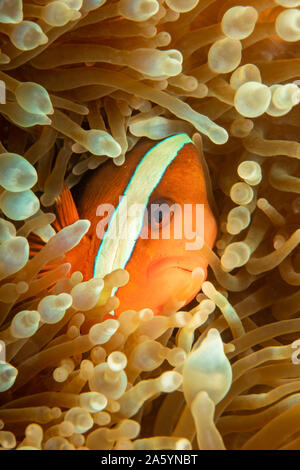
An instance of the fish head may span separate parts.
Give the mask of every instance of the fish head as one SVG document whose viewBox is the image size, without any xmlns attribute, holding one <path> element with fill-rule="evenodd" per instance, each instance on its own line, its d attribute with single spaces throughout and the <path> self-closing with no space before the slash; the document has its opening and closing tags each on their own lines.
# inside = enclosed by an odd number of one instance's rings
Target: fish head
<svg viewBox="0 0 300 470">
<path fill-rule="evenodd" d="M 217 226 L 215 218 L 208 202 L 205 178 L 199 154 L 193 143 L 189 142 L 180 149 L 176 157 L 168 167 L 150 197 L 144 213 L 143 225 L 126 266 L 130 279 L 128 284 L 118 289 L 117 294 L 120 301 L 120 307 L 115 311 L 117 315 L 123 311 L 129 309 L 140 310 L 145 307 L 151 308 L 156 315 L 161 314 L 166 315 L 186 304 L 195 297 L 207 275 L 207 261 L 201 250 L 204 242 L 212 248 L 215 241 L 217 232 Z"/>
<path fill-rule="evenodd" d="M 124 268 L 128 271 L 130 279 L 127 285 L 119 288 L 116 293 L 121 304 L 114 314 L 118 316 L 123 310 L 151 308 L 155 314 L 167 314 L 179 306 L 186 304 L 196 295 L 207 275 L 207 260 L 200 250 L 204 242 L 212 248 L 217 234 L 217 224 L 207 198 L 206 178 L 199 153 L 192 141 L 186 134 L 179 134 L 165 139 L 153 146 L 153 142 L 143 142 L 127 154 L 126 161 L 121 167 L 117 167 L 111 162 L 106 163 L 93 173 L 82 194 L 79 204 L 80 217 L 89 219 L 92 223 L 88 235 L 90 242 L 88 251 L 80 254 L 81 263 L 85 264 L 84 278 L 101 277 L 116 269 Z"/>
</svg>

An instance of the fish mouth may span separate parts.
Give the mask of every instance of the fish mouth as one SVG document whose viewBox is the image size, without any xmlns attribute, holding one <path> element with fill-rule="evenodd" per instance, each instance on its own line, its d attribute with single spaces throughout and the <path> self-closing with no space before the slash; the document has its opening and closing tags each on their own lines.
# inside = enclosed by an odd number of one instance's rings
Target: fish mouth
<svg viewBox="0 0 300 470">
<path fill-rule="evenodd" d="M 156 315 L 161 315 L 168 316 L 189 303 L 194 298 L 201 288 L 202 283 L 206 276 L 206 266 L 200 263 L 196 264 L 194 259 L 194 266 L 187 265 L 184 263 L 176 264 L 172 263 L 168 260 L 162 260 L 158 263 L 153 263 L 151 270 L 149 273 L 149 280 L 155 278 L 160 278 L 160 282 L 163 283 L 167 280 L 172 279 L 170 286 L 168 299 L 163 303 L 157 306 L 153 310 Z M 199 267 L 204 268 L 204 278 L 199 278 L 199 276 L 193 276 L 194 270 Z M 173 285 L 177 286 L 175 290 Z M 167 281 L 165 285 L 169 285 Z"/>
<path fill-rule="evenodd" d="M 184 271 L 191 273 L 194 272 L 190 269 L 184 268 L 180 266 L 173 266 L 176 267 L 176 268 L 181 270 Z"/>
<path fill-rule="evenodd" d="M 188 258 L 184 257 L 171 257 L 153 261 L 148 267 L 147 272 L 148 277 L 152 277 L 163 273 L 167 273 L 170 269 L 174 269 L 191 274 L 196 267 L 201 267 L 206 269 L 207 263 L 204 258 L 197 257 L 197 262 L 195 262 L 195 257 Z"/>
</svg>

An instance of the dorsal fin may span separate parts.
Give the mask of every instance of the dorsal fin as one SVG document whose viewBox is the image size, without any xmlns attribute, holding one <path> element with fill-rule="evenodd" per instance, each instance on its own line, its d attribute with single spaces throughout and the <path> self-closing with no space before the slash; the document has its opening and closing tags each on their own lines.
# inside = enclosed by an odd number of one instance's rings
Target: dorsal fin
<svg viewBox="0 0 300 470">
<path fill-rule="evenodd" d="M 72 194 L 68 187 L 64 184 L 63 190 L 56 200 L 56 214 L 57 218 L 54 224 L 56 229 L 58 230 L 72 224 L 80 219 L 78 213 Z"/>
</svg>

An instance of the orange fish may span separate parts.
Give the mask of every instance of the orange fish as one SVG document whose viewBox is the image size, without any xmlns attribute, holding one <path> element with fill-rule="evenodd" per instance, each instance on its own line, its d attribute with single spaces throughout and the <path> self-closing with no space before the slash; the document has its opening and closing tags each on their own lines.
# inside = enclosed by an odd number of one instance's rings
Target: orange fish
<svg viewBox="0 0 300 470">
<path fill-rule="evenodd" d="M 145 308 L 151 308 L 155 314 L 168 314 L 168 307 L 174 298 L 183 299 L 185 304 L 194 298 L 206 277 L 207 261 L 201 254 L 201 244 L 203 240 L 212 248 L 217 234 L 217 225 L 208 201 L 205 177 L 199 154 L 191 139 L 185 134 L 179 134 L 167 138 L 153 146 L 152 142 L 142 142 L 129 152 L 122 167 L 118 167 L 110 160 L 93 172 L 87 181 L 76 206 L 69 190 L 64 191 L 58 204 L 58 215 L 64 224 L 83 218 L 91 221 L 91 228 L 79 245 L 66 255 L 68 261 L 72 263 L 72 269 L 81 271 L 85 280 L 95 277 L 101 277 L 118 268 L 124 268 L 129 272 L 130 280 L 127 285 L 119 288 L 117 295 L 120 301 L 120 306 L 115 312 L 116 316 L 126 309 L 139 310 Z M 201 268 L 199 277 L 192 273 L 195 268 Z"/>
</svg>

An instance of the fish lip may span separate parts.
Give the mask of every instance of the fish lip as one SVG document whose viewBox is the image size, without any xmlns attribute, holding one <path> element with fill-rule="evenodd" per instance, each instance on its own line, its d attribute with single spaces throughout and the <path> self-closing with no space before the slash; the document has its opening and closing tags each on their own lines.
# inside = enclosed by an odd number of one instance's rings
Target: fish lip
<svg viewBox="0 0 300 470">
<path fill-rule="evenodd" d="M 161 272 L 166 272 L 170 269 L 175 268 L 188 273 L 192 274 L 193 270 L 198 266 L 202 267 L 208 265 L 204 258 L 201 257 L 201 262 L 200 259 L 196 265 L 195 262 L 195 257 L 167 257 L 167 258 L 155 260 L 149 265 L 147 271 L 147 275 L 149 278 L 156 274 L 163 273 Z"/>
<path fill-rule="evenodd" d="M 192 274 L 192 270 L 174 264 L 174 265 L 163 266 L 159 267 L 152 267 L 150 266 L 147 270 L 147 274 L 148 278 L 152 278 L 154 274 L 155 275 L 159 274 L 163 272 L 167 272 L 171 269 L 175 269 L 188 273 Z"/>
<path fill-rule="evenodd" d="M 181 270 L 192 273 L 193 271 L 190 269 L 185 268 L 180 266 L 173 266 Z"/>
</svg>

